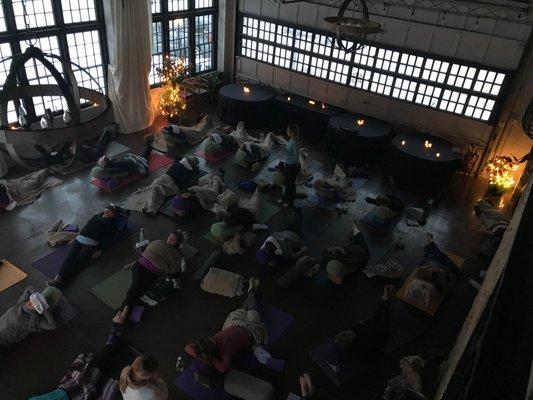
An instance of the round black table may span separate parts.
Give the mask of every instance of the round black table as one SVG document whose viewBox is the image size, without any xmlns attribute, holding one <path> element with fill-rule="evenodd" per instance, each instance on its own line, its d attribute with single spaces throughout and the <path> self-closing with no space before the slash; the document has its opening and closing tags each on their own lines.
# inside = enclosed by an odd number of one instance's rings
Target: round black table
<svg viewBox="0 0 533 400">
<path fill-rule="evenodd" d="M 392 125 L 387 122 L 362 115 L 344 114 L 334 116 L 329 119 L 326 137 L 326 142 L 329 154 L 341 162 L 348 165 L 370 165 L 378 163 L 384 159 L 388 150 L 388 146 L 392 133 Z"/>
<path fill-rule="evenodd" d="M 430 192 L 441 191 L 445 189 L 449 183 L 454 171 L 458 166 L 460 155 L 456 152 L 452 150 L 453 146 L 451 143 L 439 138 L 430 135 L 418 134 L 401 134 L 394 137 L 392 144 L 392 174 L 396 183 L 402 188 L 413 190 L 419 192 Z M 432 146 L 426 146 L 426 140 L 428 145 Z"/>
<path fill-rule="evenodd" d="M 258 127 L 263 126 L 268 119 L 271 118 L 271 107 L 272 101 L 276 95 L 275 90 L 269 87 L 252 84 L 233 83 L 226 85 L 220 89 L 218 97 L 218 115 L 221 121 L 234 125 L 241 121 L 245 122 L 246 126 L 251 127 Z"/>
</svg>

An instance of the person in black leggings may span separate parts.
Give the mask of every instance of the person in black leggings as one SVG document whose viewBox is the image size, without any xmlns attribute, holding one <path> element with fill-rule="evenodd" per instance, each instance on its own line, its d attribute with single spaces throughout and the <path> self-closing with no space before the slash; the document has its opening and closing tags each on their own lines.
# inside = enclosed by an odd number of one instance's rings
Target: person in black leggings
<svg viewBox="0 0 533 400">
<path fill-rule="evenodd" d="M 298 125 L 294 124 L 290 124 L 287 128 L 287 136 L 289 139 L 285 144 L 284 155 L 285 153 L 285 161 L 284 165 L 285 169 L 284 180 L 284 192 L 281 199 L 277 202 L 286 207 L 293 207 L 296 191 L 296 181 L 300 168 L 299 158 L 300 148 L 300 131 Z"/>
</svg>

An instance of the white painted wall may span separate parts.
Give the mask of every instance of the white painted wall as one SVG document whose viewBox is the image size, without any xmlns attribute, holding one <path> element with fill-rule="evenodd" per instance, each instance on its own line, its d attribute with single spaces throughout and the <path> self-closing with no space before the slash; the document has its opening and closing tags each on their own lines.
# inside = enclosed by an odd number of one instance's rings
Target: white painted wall
<svg viewBox="0 0 533 400">
<path fill-rule="evenodd" d="M 452 57 L 500 68 L 514 70 L 518 64 L 531 29 L 529 25 L 486 19 L 477 20 L 464 15 L 446 15 L 444 23 L 439 19 L 438 12 L 416 10 L 412 17 L 409 9 L 389 6 L 386 15 L 407 19 L 411 21 L 400 21 L 383 17 L 378 17 L 384 28 L 384 32 L 374 38 L 376 42 L 424 51 L 433 54 Z M 331 83 L 244 58 L 237 57 L 235 68 L 237 77 L 252 79 L 339 106 L 353 112 L 360 112 L 371 116 L 378 117 L 399 125 L 430 132 L 450 139 L 460 146 L 467 142 L 473 142 L 482 148 L 489 139 L 492 127 L 484 123 L 375 95 L 370 93 Z M 331 7 L 307 3 L 282 4 L 273 0 L 239 0 L 239 12 L 270 18 L 315 28 L 328 29 L 323 21 L 324 17 L 337 14 L 337 10 Z M 440 26 L 428 25 L 439 22 Z"/>
</svg>

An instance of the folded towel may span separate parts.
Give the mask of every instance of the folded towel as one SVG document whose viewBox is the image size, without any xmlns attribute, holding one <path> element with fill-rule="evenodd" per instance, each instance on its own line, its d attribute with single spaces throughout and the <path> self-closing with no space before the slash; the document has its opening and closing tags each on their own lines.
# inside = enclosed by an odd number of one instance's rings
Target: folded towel
<svg viewBox="0 0 533 400">
<path fill-rule="evenodd" d="M 201 283 L 201 288 L 207 292 L 221 295 L 227 297 L 234 297 L 242 294 L 243 286 L 243 278 L 241 275 L 228 271 L 212 267 L 204 278 Z"/>
</svg>

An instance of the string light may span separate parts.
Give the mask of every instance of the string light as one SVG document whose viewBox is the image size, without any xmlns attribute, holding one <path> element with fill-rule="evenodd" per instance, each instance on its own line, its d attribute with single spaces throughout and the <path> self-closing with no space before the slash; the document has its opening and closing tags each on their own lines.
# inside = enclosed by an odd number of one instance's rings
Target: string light
<svg viewBox="0 0 533 400">
<path fill-rule="evenodd" d="M 187 76 L 187 68 L 184 59 L 173 59 L 167 54 L 163 60 L 163 65 L 161 69 L 158 69 L 161 79 L 163 89 L 163 93 L 159 103 L 159 107 L 163 115 L 172 118 L 181 116 L 186 108 L 186 101 L 185 94 L 180 85 Z"/>
<path fill-rule="evenodd" d="M 504 193 L 514 186 L 515 182 L 512 173 L 518 169 L 518 163 L 509 157 L 503 156 L 497 156 L 488 162 L 486 169 L 489 176 L 489 186 L 491 187 L 491 191 L 496 194 L 502 194 Z"/>
</svg>

